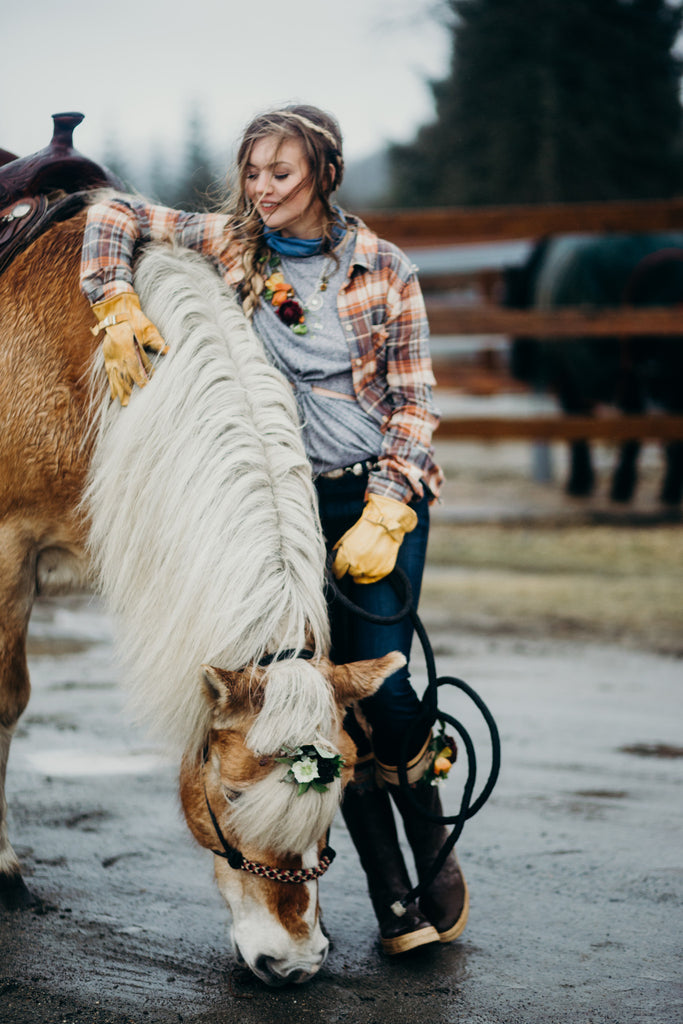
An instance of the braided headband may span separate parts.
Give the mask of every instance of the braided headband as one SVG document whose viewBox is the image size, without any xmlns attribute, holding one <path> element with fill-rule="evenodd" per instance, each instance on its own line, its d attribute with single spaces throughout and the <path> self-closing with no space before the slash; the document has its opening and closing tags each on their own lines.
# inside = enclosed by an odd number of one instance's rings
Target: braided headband
<svg viewBox="0 0 683 1024">
<path fill-rule="evenodd" d="M 306 117 L 294 112 L 285 110 L 279 110 L 271 113 L 271 116 L 279 116 L 296 120 L 303 126 L 320 134 L 331 144 L 335 151 L 339 151 L 339 142 L 330 131 L 314 122 Z"/>
</svg>

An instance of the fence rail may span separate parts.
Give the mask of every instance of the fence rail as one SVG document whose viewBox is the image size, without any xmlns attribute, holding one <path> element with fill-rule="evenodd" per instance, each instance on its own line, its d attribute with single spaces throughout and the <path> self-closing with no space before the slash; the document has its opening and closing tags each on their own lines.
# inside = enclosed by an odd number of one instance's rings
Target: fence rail
<svg viewBox="0 0 683 1024">
<path fill-rule="evenodd" d="M 536 239 L 546 235 L 576 233 L 642 232 L 683 230 L 683 196 L 671 199 L 621 202 L 600 202 L 469 208 L 441 208 L 393 211 L 370 211 L 361 218 L 382 237 L 388 238 L 405 248 L 448 246 L 466 243 Z"/>
<path fill-rule="evenodd" d="M 466 336 L 491 335 L 546 337 L 565 339 L 584 337 L 642 336 L 655 335 L 683 335 L 683 307 L 622 308 L 599 311 L 592 308 L 568 308 L 551 311 L 533 311 L 508 309 L 486 304 L 475 308 L 457 308 L 445 301 L 428 301 L 426 303 L 432 332 L 436 335 L 449 335 L 454 334 Z"/>
<path fill-rule="evenodd" d="M 361 216 L 371 228 L 407 250 L 451 246 L 485 242 L 534 241 L 550 235 L 574 233 L 641 233 L 683 231 L 683 196 L 671 199 L 624 202 L 601 202 L 478 208 L 449 208 L 396 211 L 372 211 Z M 542 337 L 568 341 L 580 337 L 683 336 L 683 307 L 597 309 L 585 306 L 546 311 L 508 309 L 495 302 L 501 291 L 501 270 L 488 268 L 421 275 L 433 336 Z M 624 440 L 635 438 L 667 440 L 683 439 L 683 417 L 662 415 L 587 417 L 534 415 L 530 416 L 444 417 L 437 436 L 454 440 L 475 438 L 571 440 L 581 438 Z M 451 389 L 460 376 L 473 384 L 470 393 L 519 392 L 524 387 L 511 379 L 501 359 L 492 358 L 489 350 L 478 369 L 469 364 L 461 375 L 455 358 L 442 355 L 435 362 L 438 380 Z"/>
</svg>

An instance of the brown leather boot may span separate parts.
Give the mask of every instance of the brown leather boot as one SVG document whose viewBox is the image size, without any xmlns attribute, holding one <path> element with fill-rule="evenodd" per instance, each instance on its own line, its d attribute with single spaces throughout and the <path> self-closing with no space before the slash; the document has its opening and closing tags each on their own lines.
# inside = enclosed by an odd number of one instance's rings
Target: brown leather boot
<svg viewBox="0 0 683 1024">
<path fill-rule="evenodd" d="M 438 875 L 419 899 L 419 908 L 437 931 L 441 942 L 449 942 L 458 937 L 464 930 L 469 912 L 469 896 L 468 889 L 454 852 L 448 856 Z M 391 785 L 389 789 L 403 820 L 407 839 L 414 855 L 418 878 L 422 881 L 426 876 L 448 836 L 447 829 L 423 816 L 413 807 L 405 793 L 399 787 Z M 419 783 L 411 788 L 411 792 L 425 809 L 434 814 L 444 815 L 437 787 Z"/>
<path fill-rule="evenodd" d="M 366 875 L 369 893 L 378 922 L 382 947 L 387 954 L 395 955 L 426 944 L 438 942 L 439 936 L 436 930 L 423 915 L 415 903 L 409 904 L 402 916 L 397 916 L 390 907 L 412 888 L 399 845 L 389 795 L 375 784 L 358 785 L 352 781 L 346 788 L 342 805 L 342 813 Z"/>
</svg>

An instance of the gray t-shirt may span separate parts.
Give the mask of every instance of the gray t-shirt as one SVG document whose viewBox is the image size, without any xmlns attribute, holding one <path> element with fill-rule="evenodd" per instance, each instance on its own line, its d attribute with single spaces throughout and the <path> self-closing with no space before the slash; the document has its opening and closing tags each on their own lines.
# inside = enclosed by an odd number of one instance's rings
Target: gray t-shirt
<svg viewBox="0 0 683 1024">
<path fill-rule="evenodd" d="M 337 311 L 337 296 L 347 277 L 353 250 L 350 239 L 336 266 L 333 256 L 282 257 L 279 269 L 296 294 L 296 299 L 304 308 L 307 333 L 297 334 L 278 317 L 277 310 L 263 299 L 254 315 L 254 327 L 270 359 L 283 373 L 294 388 L 301 418 L 304 445 L 315 475 L 379 455 L 382 443 L 380 425 L 356 403 L 352 379 L 350 352 Z M 316 393 L 317 388 L 334 392 L 337 397 Z M 328 287 L 319 289 L 324 278 Z"/>
</svg>

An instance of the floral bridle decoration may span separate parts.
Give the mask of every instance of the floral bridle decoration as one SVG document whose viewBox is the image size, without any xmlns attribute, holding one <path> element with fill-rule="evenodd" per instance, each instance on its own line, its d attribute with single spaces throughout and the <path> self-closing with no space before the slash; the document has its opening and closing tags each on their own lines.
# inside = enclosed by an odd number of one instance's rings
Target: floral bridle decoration
<svg viewBox="0 0 683 1024">
<path fill-rule="evenodd" d="M 312 744 L 300 746 L 294 749 L 283 748 L 276 757 L 275 761 L 289 766 L 289 770 L 282 781 L 297 784 L 297 795 L 302 795 L 310 788 L 319 793 L 326 792 L 330 783 L 341 776 L 341 771 L 344 761 L 340 755 L 322 746 Z"/>
</svg>

